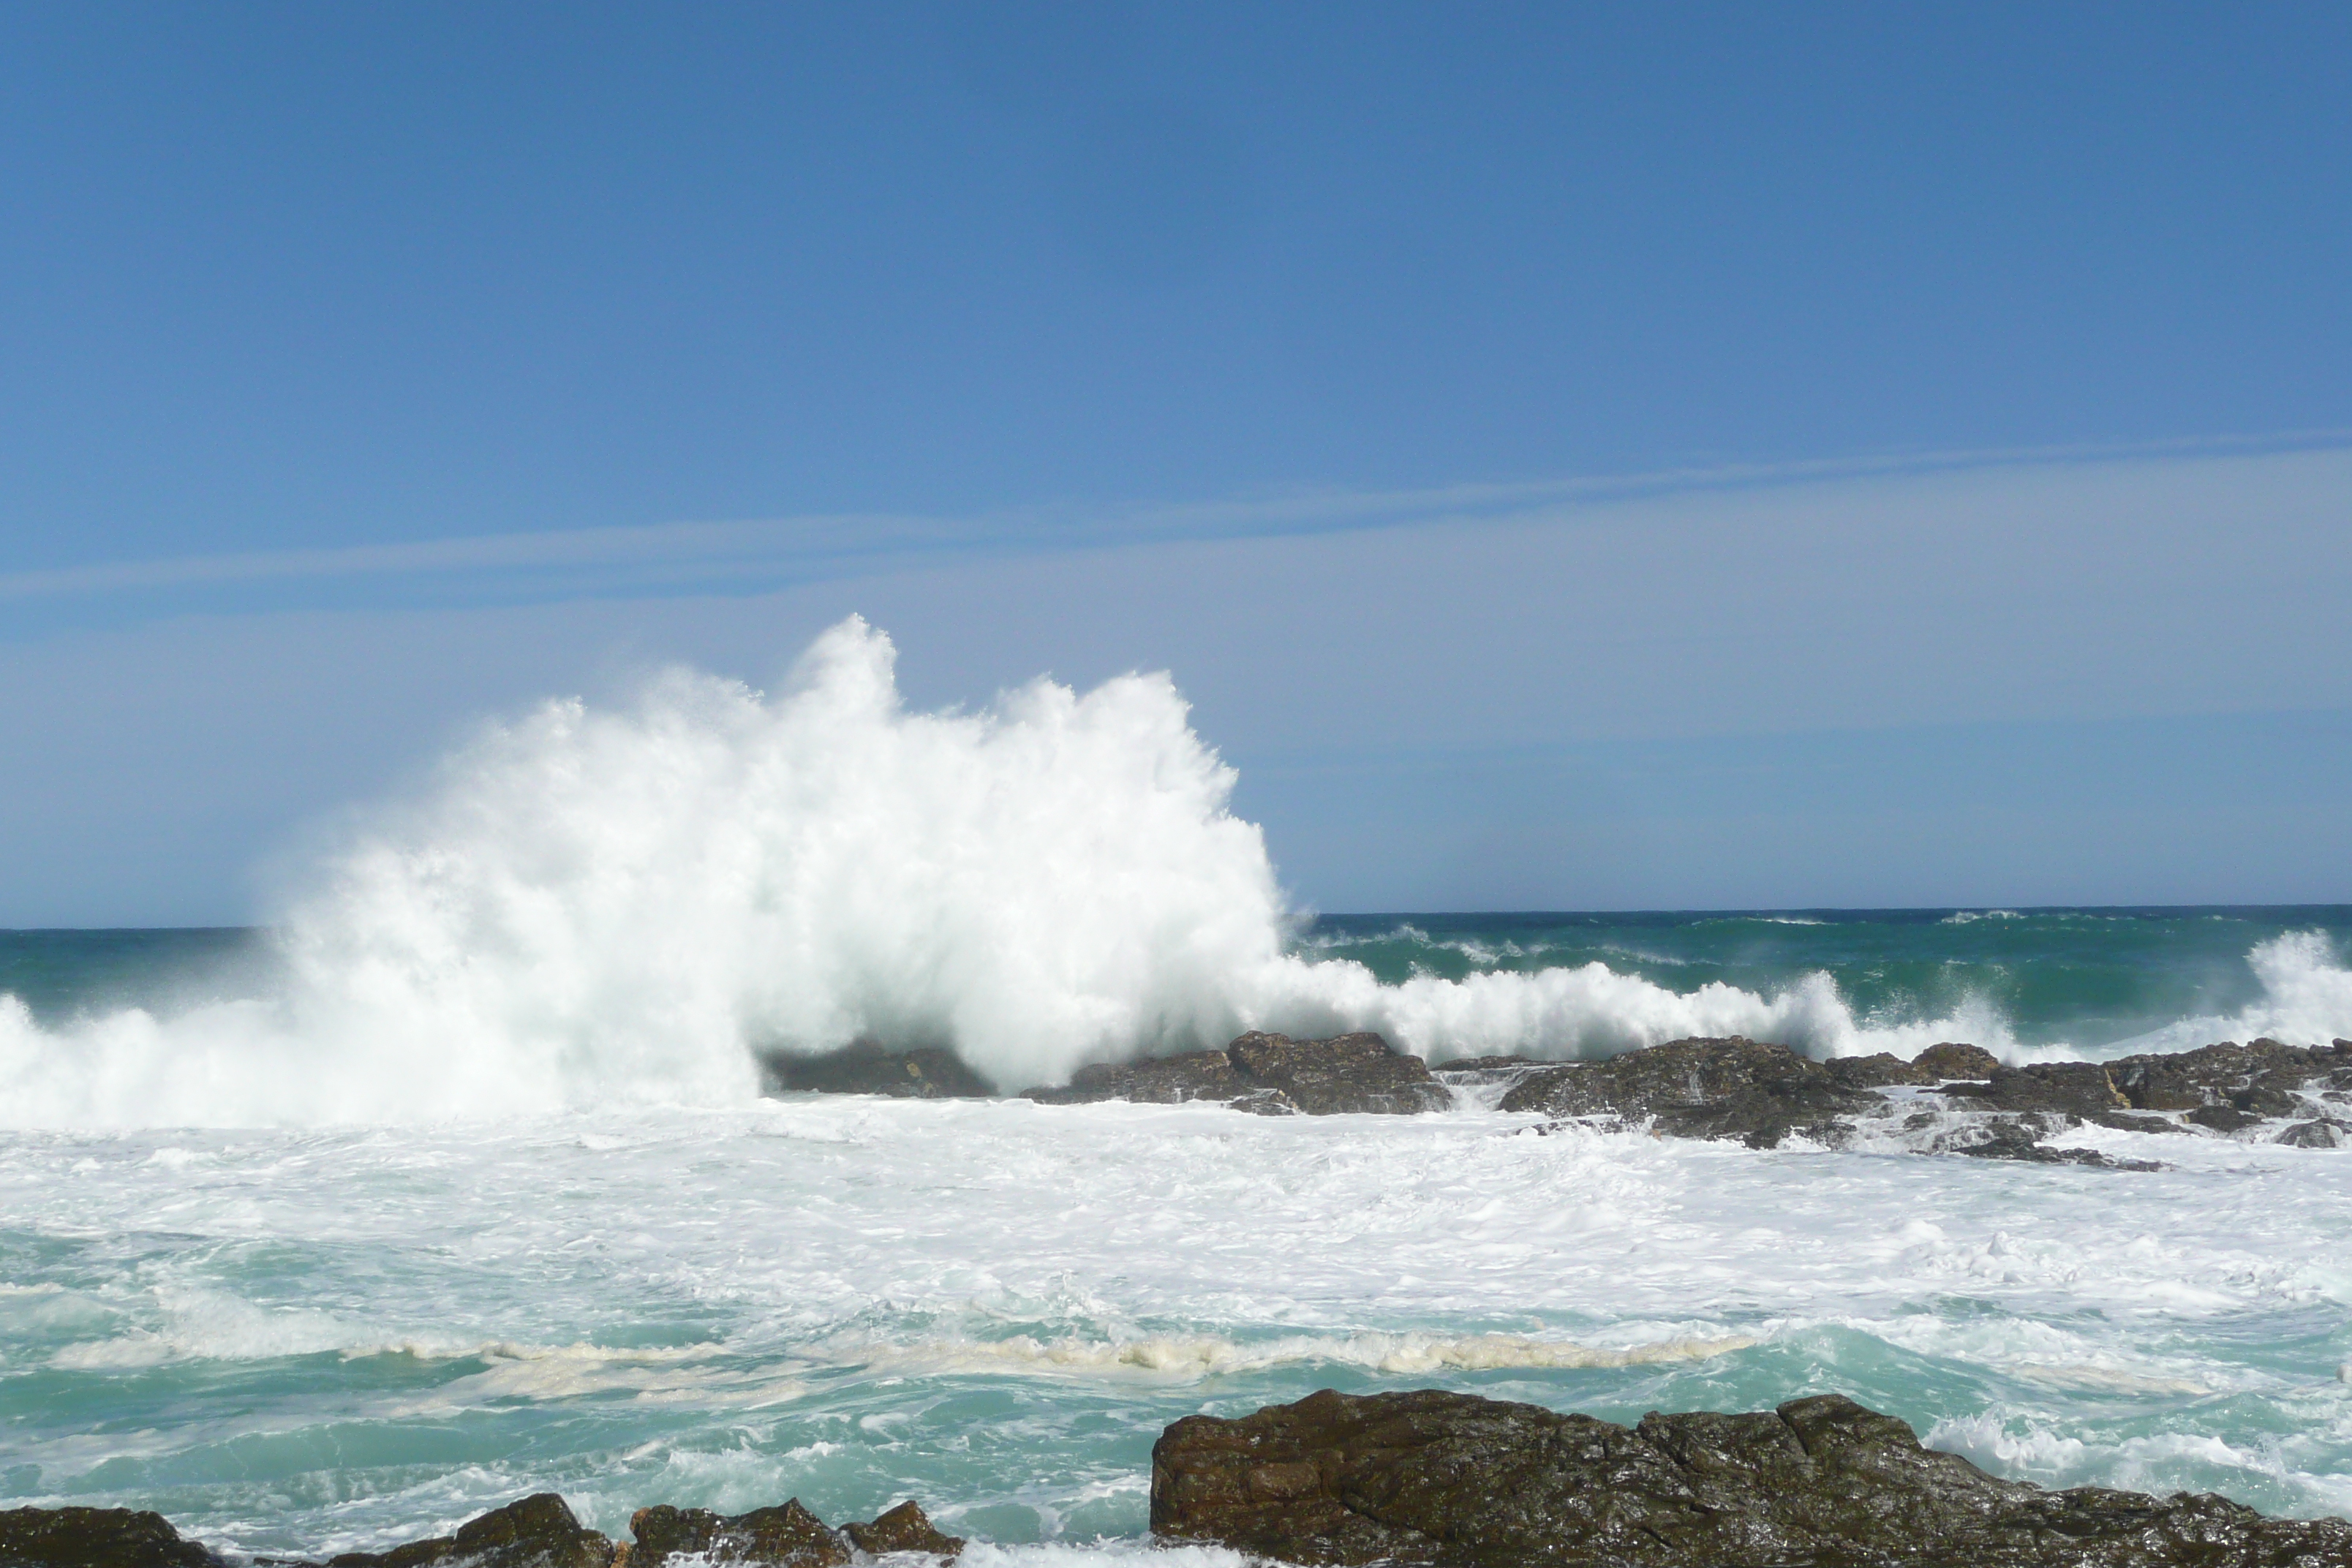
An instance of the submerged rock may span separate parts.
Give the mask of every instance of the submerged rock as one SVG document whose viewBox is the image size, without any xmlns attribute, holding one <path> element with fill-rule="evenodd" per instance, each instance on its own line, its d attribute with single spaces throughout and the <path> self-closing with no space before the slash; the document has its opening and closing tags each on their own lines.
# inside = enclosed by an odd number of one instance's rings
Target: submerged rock
<svg viewBox="0 0 2352 1568">
<path fill-rule="evenodd" d="M 27 1507 L 0 1511 L 0 1568 L 222 1568 L 222 1560 L 197 1542 L 184 1540 L 163 1516 L 152 1511 L 80 1507 L 47 1509 Z"/>
<path fill-rule="evenodd" d="M 690 1559 L 698 1563 L 770 1565 L 773 1568 L 842 1568 L 853 1557 L 848 1541 L 793 1498 L 782 1505 L 726 1517 L 709 1510 L 659 1505 L 636 1510 L 630 1521 L 635 1543 L 623 1568 L 659 1568 L 675 1559 Z"/>
<path fill-rule="evenodd" d="M 2342 1148 L 2352 1142 L 2352 1123 L 2332 1119 L 2315 1119 L 2295 1123 L 2280 1131 L 2272 1141 L 2282 1145 L 2309 1148 Z"/>
<path fill-rule="evenodd" d="M 866 1094 L 923 1099 L 986 1097 L 993 1092 L 991 1086 L 951 1052 L 935 1047 L 892 1052 L 873 1041 L 857 1041 L 838 1050 L 816 1057 L 798 1057 L 773 1051 L 761 1058 L 767 1092 L 801 1091 Z"/>
<path fill-rule="evenodd" d="M 939 1531 L 917 1502 L 909 1500 L 882 1513 L 870 1522 L 851 1522 L 843 1531 L 856 1550 L 876 1556 L 890 1553 L 922 1553 L 950 1560 L 961 1552 L 965 1540 Z"/>
<path fill-rule="evenodd" d="M 1954 1563 L 2000 1568 L 2213 1568 L 2352 1562 L 2352 1525 L 2338 1520 L 2273 1521 L 2220 1497 L 2177 1494 L 2166 1500 L 2089 1487 L 2057 1492 L 1989 1477 L 1961 1458 L 1924 1448 L 1908 1425 L 1834 1394 L 1794 1400 L 1768 1414 L 1647 1415 L 1633 1429 L 1579 1415 L 1438 1391 L 1353 1396 L 1327 1391 L 1237 1420 L 1192 1415 L 1168 1427 L 1153 1449 L 1150 1527 L 1162 1539 L 1213 1542 L 1295 1563 L 1456 1565 L 1492 1568 L 1536 1563 L 1618 1568 L 1916 1568 Z"/>
<path fill-rule="evenodd" d="M 404 1543 L 380 1553 L 346 1553 L 329 1559 L 329 1568 L 613 1568 L 616 1547 L 607 1537 L 582 1526 L 564 1500 L 555 1493 L 541 1493 L 484 1514 L 461 1526 L 453 1535 Z"/>
<path fill-rule="evenodd" d="M 1068 1085 L 1029 1089 L 1024 1097 L 1047 1103 L 1066 1104 L 1117 1100 L 1158 1103 L 1213 1100 L 1266 1114 L 1408 1113 L 1447 1109 L 1453 1097 L 1420 1058 L 1398 1052 L 1381 1036 L 1368 1031 L 1306 1041 L 1277 1034 L 1253 1032 L 1239 1037 L 1223 1050 L 1082 1068 Z"/>
<path fill-rule="evenodd" d="M 2059 1117 L 1992 1117 L 1937 1140 L 1929 1152 L 1980 1158 L 2146 1172 L 2164 1169 L 2160 1162 L 2121 1159 L 2092 1149 L 2050 1146 L 2041 1140 L 2066 1128 L 2068 1121 Z"/>
</svg>

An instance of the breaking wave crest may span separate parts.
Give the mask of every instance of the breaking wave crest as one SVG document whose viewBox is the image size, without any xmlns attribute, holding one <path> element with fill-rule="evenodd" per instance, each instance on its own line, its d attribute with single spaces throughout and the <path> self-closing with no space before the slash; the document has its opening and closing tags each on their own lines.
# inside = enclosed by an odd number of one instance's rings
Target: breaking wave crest
<svg viewBox="0 0 2352 1568">
<path fill-rule="evenodd" d="M 1963 1039 L 2013 1050 L 2006 1023 L 1990 1008 L 1894 1027 L 1859 1020 L 1827 974 L 1812 973 L 1769 995 L 1718 983 L 1681 993 L 1598 963 L 1386 984 L 1342 952 L 1297 948 L 1297 922 L 1257 827 L 1227 809 L 1234 775 L 1190 727 L 1188 707 L 1167 675 L 1125 675 L 1085 693 L 1040 679 L 979 711 L 909 711 L 899 700 L 889 639 L 854 616 L 820 637 L 778 695 L 691 672 L 673 672 L 622 710 L 558 700 L 460 749 L 416 798 L 377 812 L 325 861 L 275 928 L 284 977 L 275 994 L 161 1017 L 135 1009 L 44 1030 L 16 998 L 0 996 L 0 1121 L 30 1126 L 298 1124 L 511 1116 L 614 1102 L 735 1103 L 757 1093 L 756 1051 L 819 1052 L 858 1039 L 949 1045 L 1003 1089 L 1061 1080 L 1087 1061 L 1220 1043 L 1249 1026 L 1307 1035 L 1369 1027 L 1433 1060 L 1498 1052 L 1594 1056 L 1692 1034 L 1783 1039 L 1823 1056 Z M 2282 1014 L 2352 1015 L 2352 980 L 2315 939 L 2271 943 L 2255 960 Z"/>
</svg>

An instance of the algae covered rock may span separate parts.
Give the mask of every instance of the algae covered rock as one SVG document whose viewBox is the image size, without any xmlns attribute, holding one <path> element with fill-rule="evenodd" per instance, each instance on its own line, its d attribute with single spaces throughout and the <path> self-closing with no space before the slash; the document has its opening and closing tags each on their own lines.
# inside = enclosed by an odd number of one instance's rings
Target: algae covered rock
<svg viewBox="0 0 2352 1568">
<path fill-rule="evenodd" d="M 939 1531 L 917 1502 L 908 1500 L 877 1516 L 873 1521 L 846 1523 L 843 1531 L 858 1551 L 876 1556 L 892 1553 L 921 1553 L 942 1559 L 952 1559 L 963 1551 L 964 1540 Z"/>
<path fill-rule="evenodd" d="M 639 1510 L 630 1520 L 635 1542 L 625 1568 L 657 1568 L 674 1559 L 687 1558 L 711 1564 L 772 1565 L 775 1568 L 839 1568 L 852 1560 L 849 1542 L 793 1498 L 779 1506 L 760 1509 L 740 1515 L 723 1516 L 710 1510 L 660 1505 Z"/>
<path fill-rule="evenodd" d="M 484 1514 L 462 1525 L 452 1536 L 429 1538 L 399 1545 L 379 1553 L 347 1553 L 330 1558 L 330 1568 L 612 1568 L 616 1550 L 609 1538 L 582 1526 L 564 1500 L 555 1493 L 541 1493 Z"/>
<path fill-rule="evenodd" d="M 116 1508 L 69 1507 L 48 1509 L 29 1507 L 0 1511 L 0 1568 L 220 1568 L 220 1560 L 202 1545 L 184 1539 L 160 1513 Z"/>
</svg>

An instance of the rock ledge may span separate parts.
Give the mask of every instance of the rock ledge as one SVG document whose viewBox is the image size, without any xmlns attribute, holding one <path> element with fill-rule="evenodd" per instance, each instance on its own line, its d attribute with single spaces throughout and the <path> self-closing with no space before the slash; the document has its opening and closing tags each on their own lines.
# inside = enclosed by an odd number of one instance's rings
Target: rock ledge
<svg viewBox="0 0 2352 1568">
<path fill-rule="evenodd" d="M 1358 1396 L 1327 1391 L 1238 1419 L 1190 1416 L 1168 1427 L 1153 1449 L 1150 1527 L 1162 1540 L 1214 1542 L 1290 1563 L 1496 1568 L 1538 1563 L 1570 1568 L 2277 1568 L 2352 1563 L 2352 1525 L 2341 1520 L 2275 1521 L 2217 1496 L 2181 1494 L 2164 1499 L 2089 1487 L 2056 1492 L 1987 1476 L 1960 1457 L 1924 1448 L 1908 1425 L 1834 1394 L 1794 1400 L 1765 1414 L 1647 1415 L 1635 1427 L 1440 1390 Z"/>
</svg>

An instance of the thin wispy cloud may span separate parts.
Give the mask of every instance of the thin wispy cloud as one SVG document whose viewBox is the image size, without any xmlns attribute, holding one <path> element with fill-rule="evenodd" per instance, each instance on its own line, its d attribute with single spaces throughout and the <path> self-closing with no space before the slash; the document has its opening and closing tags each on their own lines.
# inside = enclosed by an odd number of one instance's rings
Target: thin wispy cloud
<svg viewBox="0 0 2352 1568">
<path fill-rule="evenodd" d="M 1617 475 L 1389 490 L 1307 489 L 1193 503 L 1010 508 L 954 517 L 876 512 L 532 531 L 319 548 L 174 556 L 0 574 L 0 600 L 29 604 L 156 598 L 180 608 L 215 591 L 277 589 L 298 600 L 305 584 L 362 584 L 396 601 L 436 597 L 461 584 L 467 598 L 530 600 L 583 596 L 762 590 L 929 563 L 1194 539 L 1276 537 L 1452 522 L 1532 521 L 1608 502 L 1651 497 L 1909 475 L 2335 448 L 2352 444 L 2352 431 L 2323 430 L 2152 443 L 1918 452 L 1794 462 L 1696 465 Z"/>
</svg>

